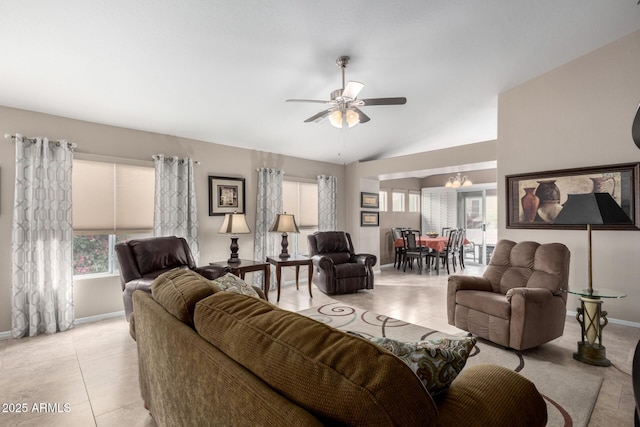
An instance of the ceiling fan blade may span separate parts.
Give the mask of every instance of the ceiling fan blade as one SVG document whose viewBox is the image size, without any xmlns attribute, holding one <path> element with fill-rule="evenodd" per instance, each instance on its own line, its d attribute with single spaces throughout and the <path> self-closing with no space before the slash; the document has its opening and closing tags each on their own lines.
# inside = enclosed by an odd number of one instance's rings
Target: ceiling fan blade
<svg viewBox="0 0 640 427">
<path fill-rule="evenodd" d="M 387 105 L 402 105 L 406 104 L 407 99 L 404 97 L 395 97 L 393 98 L 380 98 L 362 99 L 358 100 L 362 103 L 361 106 Z"/>
<path fill-rule="evenodd" d="M 365 123 L 369 121 L 370 121 L 370 117 L 369 117 L 363 112 L 359 109 L 355 107 L 353 107 L 354 111 L 355 111 L 358 113 L 359 117 L 359 122 L 361 123 Z"/>
<path fill-rule="evenodd" d="M 305 123 L 312 122 L 316 121 L 325 117 L 330 114 L 333 110 L 333 108 L 331 108 L 326 110 L 325 110 L 318 113 L 313 116 L 312 116 L 304 121 Z"/>
<path fill-rule="evenodd" d="M 325 104 L 333 102 L 331 101 L 323 100 L 319 100 L 301 99 L 288 99 L 284 102 L 300 102 L 317 103 L 321 103 Z"/>
<path fill-rule="evenodd" d="M 344 98 L 355 99 L 364 86 L 364 84 L 359 82 L 353 81 L 349 81 L 343 91 L 341 96 Z"/>
</svg>

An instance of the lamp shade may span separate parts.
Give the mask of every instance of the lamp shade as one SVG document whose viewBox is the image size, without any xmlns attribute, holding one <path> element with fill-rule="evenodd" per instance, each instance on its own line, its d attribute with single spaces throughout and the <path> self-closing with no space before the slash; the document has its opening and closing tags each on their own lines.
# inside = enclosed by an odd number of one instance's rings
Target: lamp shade
<svg viewBox="0 0 640 427">
<path fill-rule="evenodd" d="M 251 233 L 244 214 L 240 214 L 236 213 L 230 214 L 226 214 L 222 225 L 218 233 L 223 234 L 247 234 Z"/>
<path fill-rule="evenodd" d="M 360 118 L 359 114 L 355 111 L 351 109 L 346 109 L 344 112 L 340 110 L 336 110 L 332 112 L 329 116 L 329 120 L 331 124 L 335 127 L 340 128 L 344 127 L 343 119 L 344 121 L 346 118 L 346 123 L 349 128 L 354 126 L 360 123 Z"/>
<path fill-rule="evenodd" d="M 632 224 L 632 220 L 629 217 L 613 198 L 609 193 L 590 193 L 588 194 L 569 194 L 567 200 L 563 205 L 562 209 L 554 220 L 554 224 L 571 224 L 576 225 L 599 224 L 607 225 L 624 224 Z"/>
<path fill-rule="evenodd" d="M 587 194 L 569 194 L 567 200 L 564 204 L 562 209 L 554 220 L 554 224 L 563 224 L 586 225 L 588 233 L 588 289 L 590 296 L 593 292 L 592 273 L 592 241 L 591 232 L 593 224 L 611 225 L 620 224 L 632 224 L 631 220 L 609 193 L 591 193 Z"/>
<path fill-rule="evenodd" d="M 299 233 L 299 229 L 297 225 L 293 214 L 277 214 L 269 230 L 271 232 L 287 232 Z"/>
</svg>

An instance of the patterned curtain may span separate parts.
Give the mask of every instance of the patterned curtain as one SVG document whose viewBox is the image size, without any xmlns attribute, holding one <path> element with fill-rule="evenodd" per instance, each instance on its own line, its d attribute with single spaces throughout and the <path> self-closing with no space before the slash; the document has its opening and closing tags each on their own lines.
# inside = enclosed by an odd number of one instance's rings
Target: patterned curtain
<svg viewBox="0 0 640 427">
<path fill-rule="evenodd" d="M 336 205 L 337 193 L 337 178 L 334 176 L 329 176 L 321 175 L 317 177 L 318 183 L 318 231 L 337 231 L 337 209 Z"/>
<path fill-rule="evenodd" d="M 73 159 L 72 146 L 65 141 L 51 142 L 46 138 L 24 138 L 20 135 L 15 136 L 15 193 L 12 229 L 12 337 L 36 336 L 40 333 L 52 334 L 72 328 L 74 320 L 73 289 L 73 239 L 72 216 L 72 169 Z"/>
<path fill-rule="evenodd" d="M 154 214 L 154 236 L 172 236 L 185 237 L 197 265 L 199 257 L 198 227 L 196 197 L 194 185 L 194 164 L 191 158 L 166 157 L 162 155 L 155 155 L 155 191 Z"/>
<path fill-rule="evenodd" d="M 282 251 L 280 245 L 281 237 L 276 233 L 270 233 L 268 230 L 277 213 L 282 213 L 283 205 L 283 172 L 279 170 L 273 169 L 262 168 L 258 170 L 258 179 L 255 234 L 254 249 L 254 259 L 259 260 L 266 260 L 266 256 L 278 254 Z M 254 285 L 263 286 L 263 272 L 254 274 Z M 273 274 L 271 274 L 271 281 L 270 288 L 274 290 L 276 282 Z"/>
</svg>

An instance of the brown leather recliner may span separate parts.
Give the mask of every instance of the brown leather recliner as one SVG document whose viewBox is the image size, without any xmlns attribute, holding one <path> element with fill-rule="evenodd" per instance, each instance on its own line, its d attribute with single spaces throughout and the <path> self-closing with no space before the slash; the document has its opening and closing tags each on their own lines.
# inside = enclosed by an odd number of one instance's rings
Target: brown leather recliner
<svg viewBox="0 0 640 427">
<path fill-rule="evenodd" d="M 374 289 L 374 275 L 372 267 L 376 264 L 377 259 L 375 255 L 369 254 L 355 254 L 350 234 L 342 231 L 329 231 L 327 232 L 316 232 L 308 236 L 308 246 L 314 267 L 313 282 L 320 290 L 329 295 L 349 293 L 355 292 L 361 289 Z"/>
<path fill-rule="evenodd" d="M 228 267 L 212 266 L 196 267 L 191 251 L 185 239 L 174 236 L 143 239 L 136 239 L 115 245 L 115 250 L 119 261 L 121 282 L 123 291 L 123 297 L 126 319 L 129 320 L 133 309 L 132 296 L 134 291 L 141 290 L 150 293 L 151 283 L 161 274 L 175 268 L 188 268 L 211 280 L 215 279 L 230 271 Z"/>
<path fill-rule="evenodd" d="M 559 243 L 541 244 L 529 241 L 517 243 L 509 240 L 501 240 L 496 245 L 489 264 L 482 277 L 464 276 L 451 276 L 448 281 L 447 305 L 448 323 L 456 327 L 503 346 L 519 350 L 532 348 L 562 336 L 566 317 L 566 309 L 570 256 L 569 248 Z"/>
</svg>

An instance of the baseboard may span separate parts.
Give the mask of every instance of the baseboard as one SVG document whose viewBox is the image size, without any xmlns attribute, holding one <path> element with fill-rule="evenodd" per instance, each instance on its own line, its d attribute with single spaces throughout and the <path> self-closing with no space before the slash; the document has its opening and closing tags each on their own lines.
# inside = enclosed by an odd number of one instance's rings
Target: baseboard
<svg viewBox="0 0 640 427">
<path fill-rule="evenodd" d="M 619 319 L 611 318 L 607 318 L 609 323 L 616 324 L 633 327 L 638 328 L 640 328 L 640 323 L 636 322 L 633 322 Z M 577 312 L 573 311 L 567 311 L 567 317 L 572 318 L 574 321 L 576 318 Z"/>
<path fill-rule="evenodd" d="M 83 324 L 92 323 L 112 318 L 124 316 L 124 311 L 119 311 L 115 312 L 107 313 L 99 315 L 86 317 L 75 319 L 74 325 L 78 325 Z M 0 332 L 0 340 L 12 338 L 11 331 Z"/>
<path fill-rule="evenodd" d="M 124 310 L 115 312 L 108 313 L 75 319 L 74 324 L 75 325 L 97 322 L 103 320 L 117 317 L 124 316 Z"/>
</svg>

